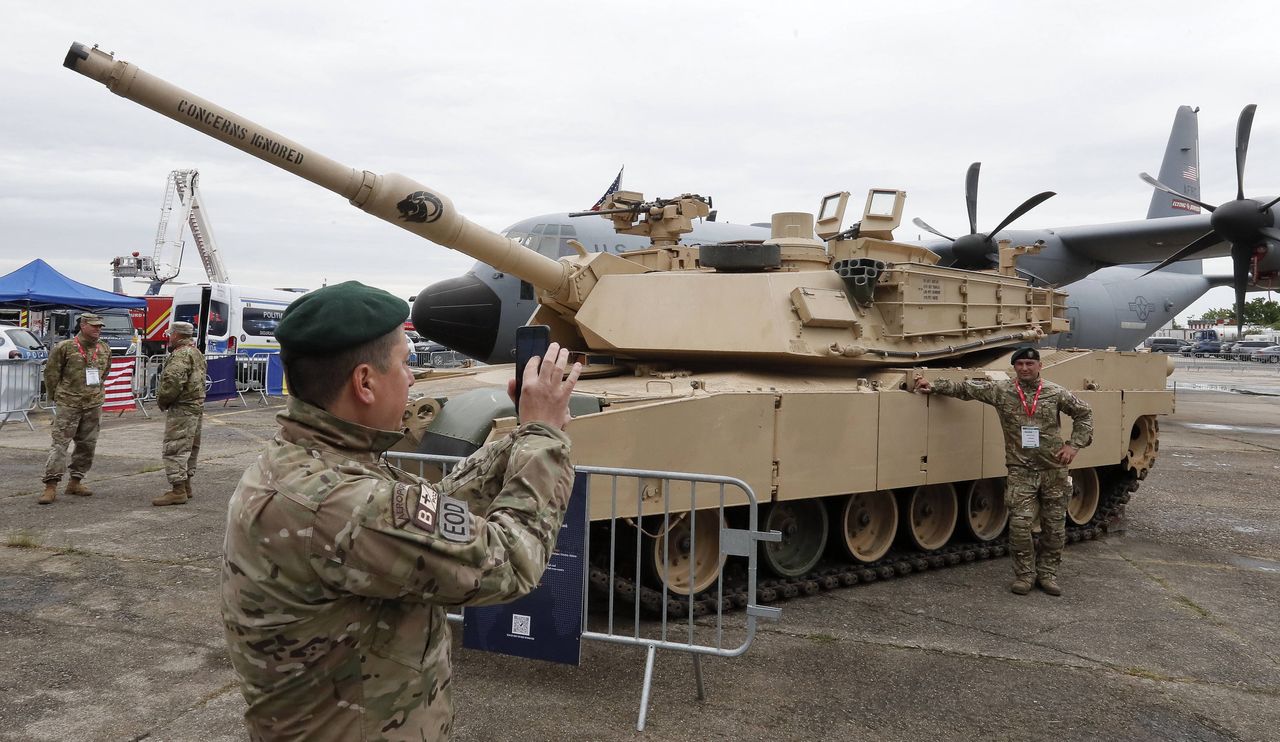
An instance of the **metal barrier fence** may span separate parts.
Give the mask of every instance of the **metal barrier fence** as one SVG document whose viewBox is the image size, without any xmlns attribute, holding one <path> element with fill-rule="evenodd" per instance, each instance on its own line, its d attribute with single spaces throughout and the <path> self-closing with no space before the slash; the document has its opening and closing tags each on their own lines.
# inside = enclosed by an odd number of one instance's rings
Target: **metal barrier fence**
<svg viewBox="0 0 1280 742">
<path fill-rule="evenodd" d="M 465 365 L 471 360 L 468 357 L 455 351 L 435 351 L 426 355 L 424 366 L 434 368 L 453 368 Z M 419 360 L 423 360 L 420 355 Z"/>
<path fill-rule="evenodd" d="M 593 596 L 588 584 L 583 586 L 582 625 L 589 628 L 595 612 L 595 630 L 583 630 L 582 639 L 642 647 L 647 651 L 636 731 L 643 731 L 646 720 L 657 649 L 690 653 L 698 700 L 705 699 L 701 656 L 736 657 L 745 653 L 755 637 L 758 619 L 777 620 L 782 610 L 756 604 L 757 568 L 757 542 L 782 540 L 779 531 L 758 532 L 758 501 L 747 483 L 730 477 L 664 471 L 578 466 L 575 472 L 588 475 L 587 506 L 607 507 L 607 517 L 588 518 L 585 552 L 590 567 L 583 579 L 604 589 L 605 596 Z M 680 552 L 698 555 L 699 521 L 711 513 L 719 520 L 714 583 L 698 584 L 695 559 L 688 559 L 687 575 L 672 569 L 672 540 L 688 543 Z M 677 600 L 661 589 L 660 617 L 644 619 L 641 614 L 646 542 L 649 547 L 650 567 L 672 583 L 690 586 L 688 594 Z M 437 481 L 462 459 L 458 457 L 388 452 L 385 457 L 394 465 L 430 481 Z M 734 603 L 725 592 L 724 567 L 729 556 L 745 558 L 745 609 L 726 616 L 725 607 Z M 616 621 L 620 608 L 614 587 L 630 585 L 633 605 L 624 626 Z M 746 530 L 727 527 L 726 508 L 733 508 L 737 521 L 746 510 Z M 672 622 L 671 599 L 683 604 L 681 620 Z M 451 613 L 448 620 L 460 624 L 463 613 Z M 645 522 L 658 529 L 658 534 L 644 532 Z M 620 571 L 634 559 L 634 573 Z M 634 486 L 619 487 L 620 482 L 634 480 Z M 710 602 L 714 609 L 698 615 Z M 699 597 L 714 596 L 713 602 Z M 628 550 L 620 553 L 620 543 Z"/>
<path fill-rule="evenodd" d="M 253 356 L 241 355 L 237 357 L 236 370 L 236 382 L 238 391 L 242 394 L 257 395 L 263 405 L 267 404 L 269 356 L 265 355 L 257 355 Z"/>
<path fill-rule="evenodd" d="M 27 414 L 39 406 L 41 394 L 44 360 L 18 360 L 0 359 L 0 429 L 11 419 L 21 420 L 34 432 L 34 428 Z"/>
<path fill-rule="evenodd" d="M 261 404 L 267 404 L 270 391 L 270 357 L 266 355 L 241 355 L 227 353 L 223 354 L 206 354 L 206 361 L 234 356 L 236 360 L 236 386 L 242 400 L 244 394 L 255 395 L 259 397 Z M 141 400 L 154 401 L 158 390 L 159 379 L 168 355 L 163 354 L 139 358 L 134 377 L 134 391 Z"/>
</svg>

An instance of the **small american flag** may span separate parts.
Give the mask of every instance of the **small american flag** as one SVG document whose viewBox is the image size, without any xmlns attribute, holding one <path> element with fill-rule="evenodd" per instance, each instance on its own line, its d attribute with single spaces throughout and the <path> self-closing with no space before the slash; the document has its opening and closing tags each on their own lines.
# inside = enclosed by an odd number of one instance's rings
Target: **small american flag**
<svg viewBox="0 0 1280 742">
<path fill-rule="evenodd" d="M 104 411 L 124 412 L 135 409 L 135 401 L 132 387 L 135 359 L 131 357 L 113 358 L 104 385 L 105 401 L 103 407 Z"/>
<path fill-rule="evenodd" d="M 1182 170 L 1182 175 L 1186 180 L 1193 181 L 1198 181 L 1198 167 L 1194 165 L 1189 165 Z"/>
<path fill-rule="evenodd" d="M 620 190 L 621 183 L 625 166 L 623 166 L 611 184 L 597 202 L 591 207 L 590 211 L 598 211 L 602 208 L 609 197 Z"/>
</svg>

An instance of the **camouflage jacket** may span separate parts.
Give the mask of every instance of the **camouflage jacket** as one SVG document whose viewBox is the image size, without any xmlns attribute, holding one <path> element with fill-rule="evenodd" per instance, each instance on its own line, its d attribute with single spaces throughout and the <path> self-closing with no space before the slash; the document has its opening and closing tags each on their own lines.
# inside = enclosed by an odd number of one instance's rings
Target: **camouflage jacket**
<svg viewBox="0 0 1280 742">
<path fill-rule="evenodd" d="M 976 400 L 995 407 L 1003 430 L 1007 466 L 1018 466 L 1040 470 L 1066 468 L 1054 458 L 1063 445 L 1059 419 L 1065 413 L 1073 419 L 1073 429 L 1069 444 L 1078 450 L 1092 443 L 1092 412 L 1089 406 L 1065 388 L 1046 380 L 1034 405 L 1034 416 L 1028 417 L 1026 409 L 1032 407 L 1039 382 L 1026 383 L 1005 379 L 1000 381 L 968 380 L 961 381 L 939 380 L 932 382 L 932 390 L 936 393 L 963 400 Z M 1039 431 L 1039 448 L 1022 448 L 1022 426 L 1036 426 Z M 1025 399 L 1025 407 L 1015 385 L 1021 383 Z"/>
<path fill-rule="evenodd" d="M 192 340 L 183 338 L 171 352 L 160 377 L 157 393 L 157 402 L 162 410 L 174 406 L 196 409 L 202 408 L 206 393 L 205 383 L 207 368 L 206 358 L 194 345 Z"/>
<path fill-rule="evenodd" d="M 378 461 L 401 434 L 354 425 L 293 397 L 279 419 L 282 428 L 242 478 L 230 502 L 221 581 L 222 611 L 230 655 L 248 705 L 246 720 L 252 739 L 363 740 L 446 739 L 452 731 L 450 636 L 444 606 L 493 604 L 520 597 L 537 585 L 551 555 L 572 487 L 569 438 L 561 431 L 530 423 L 473 454 L 437 486 Z"/>
<path fill-rule="evenodd" d="M 45 388 L 55 404 L 60 407 L 83 409 L 101 406 L 104 402 L 104 386 L 111 363 L 111 349 L 105 341 L 98 340 L 94 348 L 94 343 L 82 335 L 73 338 L 58 343 L 50 354 L 44 370 Z M 97 367 L 99 376 L 99 384 L 92 386 L 86 385 L 86 367 Z"/>
</svg>

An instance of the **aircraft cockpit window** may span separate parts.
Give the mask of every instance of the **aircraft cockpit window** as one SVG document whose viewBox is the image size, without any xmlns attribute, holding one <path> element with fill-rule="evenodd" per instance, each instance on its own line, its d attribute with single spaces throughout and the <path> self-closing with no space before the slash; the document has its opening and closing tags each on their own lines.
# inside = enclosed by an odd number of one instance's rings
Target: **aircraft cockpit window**
<svg viewBox="0 0 1280 742">
<path fill-rule="evenodd" d="M 576 231 L 574 227 L 570 225 L 560 225 L 560 236 L 558 242 L 557 258 L 566 256 L 577 255 L 577 251 L 567 244 L 571 240 L 576 239 Z"/>
<path fill-rule="evenodd" d="M 558 257 L 558 236 L 560 229 L 559 225 L 553 224 L 540 224 L 535 227 L 531 239 L 530 247 L 543 255 L 554 258 Z"/>
<path fill-rule="evenodd" d="M 506 237 L 517 242 L 526 247 L 530 247 L 532 242 L 532 236 L 526 232 L 518 230 L 510 230 L 502 234 Z"/>
</svg>

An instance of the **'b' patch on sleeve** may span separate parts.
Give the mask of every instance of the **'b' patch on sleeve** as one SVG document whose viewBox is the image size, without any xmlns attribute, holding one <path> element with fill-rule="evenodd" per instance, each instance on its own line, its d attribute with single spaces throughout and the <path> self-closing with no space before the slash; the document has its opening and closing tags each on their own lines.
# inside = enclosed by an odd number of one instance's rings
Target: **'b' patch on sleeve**
<svg viewBox="0 0 1280 742">
<path fill-rule="evenodd" d="M 410 522 L 419 529 L 428 533 L 435 533 L 437 529 L 438 519 L 439 495 L 429 487 L 423 486 L 416 488 L 420 491 L 416 502 L 412 503 L 410 514 Z"/>
</svg>

